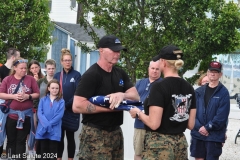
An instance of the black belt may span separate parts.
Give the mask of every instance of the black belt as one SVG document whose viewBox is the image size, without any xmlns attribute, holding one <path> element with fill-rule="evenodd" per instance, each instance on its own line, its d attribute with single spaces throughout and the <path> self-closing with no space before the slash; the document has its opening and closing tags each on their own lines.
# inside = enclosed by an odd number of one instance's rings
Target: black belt
<svg viewBox="0 0 240 160">
<path fill-rule="evenodd" d="M 96 125 L 92 123 L 85 123 L 83 124 L 91 127 L 96 128 L 100 130 L 108 131 L 109 132 L 115 131 L 121 127 L 119 126 L 112 126 L 110 127 L 106 126 L 102 126 Z"/>
</svg>

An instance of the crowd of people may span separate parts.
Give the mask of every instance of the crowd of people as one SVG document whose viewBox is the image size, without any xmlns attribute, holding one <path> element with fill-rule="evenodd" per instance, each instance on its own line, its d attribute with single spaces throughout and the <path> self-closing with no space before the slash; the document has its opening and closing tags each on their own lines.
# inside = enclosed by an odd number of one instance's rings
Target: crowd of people
<svg viewBox="0 0 240 160">
<path fill-rule="evenodd" d="M 41 67 L 39 61 L 33 60 L 28 63 L 28 60 L 20 57 L 20 51 L 14 48 L 9 48 L 6 54 L 7 60 L 5 64 L 0 67 L 0 75 L 1 79 L 0 92 L 1 105 L 0 118 L 1 126 L 0 139 L 0 154 L 4 153 L 3 152 L 4 141 L 6 141 L 6 156 L 13 159 L 27 159 L 26 151 L 33 155 L 28 156 L 37 159 L 61 159 L 64 147 L 64 133 L 66 130 L 68 143 L 68 159 L 73 160 L 75 153 L 75 147 L 74 132 L 62 128 L 62 119 L 66 110 L 72 111 L 73 98 L 76 88 L 76 87 L 80 80 L 81 74 L 73 69 L 72 64 L 72 55 L 68 49 L 63 48 L 61 52 L 61 63 L 64 71 L 55 74 L 56 64 L 55 60 L 51 59 L 46 60 L 45 63 L 46 75 L 44 76 L 41 71 Z M 63 72 L 62 82 L 58 77 Z M 80 113 L 76 115 L 80 117 Z"/>
<path fill-rule="evenodd" d="M 133 160 L 156 160 L 160 159 L 173 160 L 183 160 L 188 159 L 188 146 L 190 146 L 190 155 L 197 160 L 217 160 L 222 152 L 222 147 L 226 139 L 226 131 L 230 107 L 229 94 L 226 88 L 219 80 L 222 75 L 222 64 L 215 61 L 210 62 L 207 71 L 198 81 L 199 88 L 195 89 L 177 73 L 184 65 L 183 57 L 184 53 L 180 48 L 174 45 L 168 45 L 162 48 L 159 53 L 150 61 L 148 69 L 148 77 L 141 79 L 134 85 L 126 72 L 116 65 L 120 59 L 121 51 L 127 51 L 117 36 L 107 35 L 100 39 L 97 46 L 99 51 L 99 59 L 82 75 L 72 67 L 72 55 L 69 49 L 63 48 L 61 52 L 61 59 L 62 71 L 55 73 L 56 63 L 52 58 L 45 61 L 46 76 L 42 75 L 40 63 L 35 60 L 29 61 L 20 57 L 20 51 L 11 47 L 6 54 L 7 60 L 5 64 L 0 67 L 0 76 L 1 80 L 0 91 L 1 106 L 0 117 L 1 126 L 0 139 L 0 154 L 2 153 L 4 141 L 6 138 L 6 152 L 9 157 L 15 159 L 24 159 L 23 155 L 26 151 L 26 141 L 29 151 L 35 150 L 38 156 L 34 159 L 62 159 L 64 148 L 64 138 L 66 134 L 68 160 L 72 160 L 76 156 L 81 160 L 96 160 L 100 159 L 109 160 L 124 160 L 124 143 L 122 129 L 124 110 L 117 110 L 118 106 L 126 100 L 143 102 L 144 110 L 134 107 L 129 110 L 131 117 L 135 118 L 133 144 L 135 154 Z M 109 106 L 93 104 L 89 98 L 102 95 L 109 99 Z M 80 113 L 82 117 L 82 128 L 79 137 L 79 152 L 75 156 L 76 144 L 74 134 L 78 129 L 79 125 Z M 185 129 L 191 129 L 191 142 L 189 145 L 184 134 Z"/>
</svg>

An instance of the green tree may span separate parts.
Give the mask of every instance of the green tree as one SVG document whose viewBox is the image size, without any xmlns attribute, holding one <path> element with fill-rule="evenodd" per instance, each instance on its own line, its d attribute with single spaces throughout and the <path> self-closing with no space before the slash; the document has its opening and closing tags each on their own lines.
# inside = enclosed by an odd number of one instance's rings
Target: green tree
<svg viewBox="0 0 240 160">
<path fill-rule="evenodd" d="M 21 54 L 21 57 L 38 60 L 41 61 L 45 57 L 48 50 L 47 44 L 51 42 L 51 35 L 52 25 L 48 14 L 49 14 L 48 0 L 5 0 L 0 2 L 0 58 L 1 62 L 5 62 L 4 54 L 9 47 L 14 47 L 20 50 Z"/>
<path fill-rule="evenodd" d="M 94 39 L 95 45 L 99 38 L 91 27 L 92 26 L 103 28 L 107 34 L 113 34 L 119 37 L 123 43 L 128 49 L 127 53 L 122 52 L 122 56 L 120 65 L 126 69 L 133 80 L 146 76 L 148 64 L 152 57 L 158 53 L 163 46 L 170 44 L 174 44 L 180 47 L 184 52 L 184 57 L 185 65 L 180 72 L 182 76 L 187 70 L 192 69 L 201 61 L 205 64 L 212 59 L 212 54 L 225 54 L 234 51 L 239 47 L 240 41 L 240 34 L 237 29 L 240 25 L 240 19 L 239 8 L 232 2 L 226 3 L 225 0 L 211 0 L 207 1 L 185 0 L 126 0 L 122 1 L 116 0 L 78 0 L 82 5 L 83 14 L 91 12 L 95 15 L 92 20 L 92 24 L 89 20 L 86 14 L 79 19 L 80 25 L 84 26 L 88 33 Z M 206 65 L 200 68 L 206 68 Z"/>
</svg>

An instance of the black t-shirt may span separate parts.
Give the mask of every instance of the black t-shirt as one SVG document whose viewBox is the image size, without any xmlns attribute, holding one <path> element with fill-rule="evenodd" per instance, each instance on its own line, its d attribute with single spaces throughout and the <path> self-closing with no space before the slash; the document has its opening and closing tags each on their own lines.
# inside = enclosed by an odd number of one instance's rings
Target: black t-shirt
<svg viewBox="0 0 240 160">
<path fill-rule="evenodd" d="M 111 72 L 107 72 L 100 67 L 97 63 L 95 63 L 83 74 L 80 81 L 75 93 L 76 96 L 79 96 L 84 97 L 88 99 L 94 96 L 101 95 L 106 95 L 117 92 L 124 92 L 133 87 L 133 85 L 130 81 L 128 75 L 121 69 L 115 66 L 113 67 Z M 123 110 L 118 112 L 99 113 L 95 114 L 83 114 L 82 124 L 83 123 L 92 123 L 96 125 L 107 126 L 114 126 L 121 125 L 123 122 Z"/>
<path fill-rule="evenodd" d="M 162 80 L 162 81 L 154 83 L 150 91 L 149 97 L 145 100 L 144 105 L 144 109 L 146 114 L 149 115 L 149 106 L 158 106 L 163 108 L 163 113 L 160 127 L 156 130 L 154 131 L 160 133 L 165 134 L 179 134 L 184 132 L 187 127 L 188 122 L 189 118 L 190 109 L 196 108 L 196 102 L 195 93 L 193 88 L 188 82 L 181 78 L 175 77 L 167 77 Z M 153 131 L 149 127 L 145 125 L 146 130 L 149 131 Z"/>
<path fill-rule="evenodd" d="M 5 77 L 9 76 L 10 72 L 11 69 L 8 68 L 4 65 L 3 64 L 0 68 L 0 76 L 1 82 Z"/>
<path fill-rule="evenodd" d="M 204 98 L 205 104 L 205 106 L 206 108 L 210 99 L 217 87 L 217 86 L 213 88 L 209 87 L 209 85 L 207 85 L 206 88 Z"/>
</svg>

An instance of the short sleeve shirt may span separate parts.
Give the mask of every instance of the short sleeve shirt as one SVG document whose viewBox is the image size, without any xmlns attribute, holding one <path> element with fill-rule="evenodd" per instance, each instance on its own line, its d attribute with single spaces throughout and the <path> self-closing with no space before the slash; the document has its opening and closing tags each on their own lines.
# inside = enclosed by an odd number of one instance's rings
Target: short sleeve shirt
<svg viewBox="0 0 240 160">
<path fill-rule="evenodd" d="M 22 91 L 26 94 L 39 93 L 39 88 L 35 79 L 31 76 L 26 75 L 23 81 L 23 83 L 19 88 L 17 93 L 20 93 L 18 92 Z M 3 81 L 0 87 L 0 92 L 9 94 L 13 94 L 20 81 L 21 80 L 17 79 L 12 75 L 8 76 L 3 80 Z M 22 102 L 21 102 L 14 100 L 13 100 L 10 105 L 10 108 L 14 110 L 18 110 L 22 111 L 28 109 L 33 108 L 33 101 L 31 100 L 26 100 Z M 13 118 L 16 119 L 18 118 L 17 115 L 11 115 L 9 116 Z"/>
<path fill-rule="evenodd" d="M 102 69 L 97 63 L 95 63 L 84 73 L 76 90 L 75 95 L 78 96 L 84 97 L 88 99 L 94 96 L 102 95 L 103 96 L 113 93 L 120 92 L 124 92 L 133 87 L 133 85 L 128 76 L 123 70 L 115 66 L 113 67 L 111 72 L 107 72 Z M 99 113 L 95 114 L 83 114 L 83 118 L 82 123 L 92 123 L 96 125 L 107 126 L 112 126 L 121 125 L 123 122 L 123 110 L 118 112 Z"/>
<path fill-rule="evenodd" d="M 192 109 L 196 108 L 196 106 L 195 93 L 193 88 L 188 82 L 181 78 L 175 77 L 167 77 L 162 80 L 162 81 L 154 83 L 151 89 L 149 96 L 145 101 L 144 104 L 144 108 L 147 115 L 149 115 L 149 109 L 151 106 L 155 106 L 162 107 L 163 109 L 163 113 L 160 127 L 155 131 L 164 134 L 179 134 L 184 132 L 187 127 L 189 118 L 190 109 Z M 149 127 L 145 125 L 146 130 L 150 131 L 154 131 L 149 128 Z"/>
</svg>

